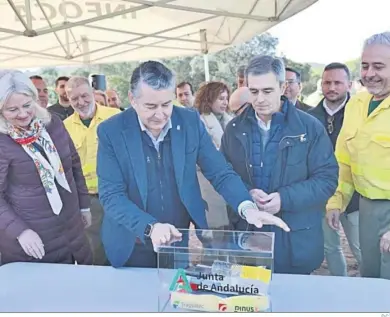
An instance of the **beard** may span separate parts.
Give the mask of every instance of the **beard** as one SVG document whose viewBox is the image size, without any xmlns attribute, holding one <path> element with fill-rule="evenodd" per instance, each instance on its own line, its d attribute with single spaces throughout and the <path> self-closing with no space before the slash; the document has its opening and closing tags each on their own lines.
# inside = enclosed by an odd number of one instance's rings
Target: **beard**
<svg viewBox="0 0 390 317">
<path fill-rule="evenodd" d="M 95 103 L 94 101 L 90 103 L 86 109 L 81 110 L 77 108 L 77 109 L 74 110 L 79 114 L 81 118 L 85 119 L 90 118 L 94 115 L 95 109 Z"/>
<path fill-rule="evenodd" d="M 325 95 L 326 99 L 333 103 L 339 103 L 343 102 L 346 98 L 347 97 L 347 93 L 343 94 L 337 95 L 333 95 L 330 99 L 327 95 Z"/>
</svg>

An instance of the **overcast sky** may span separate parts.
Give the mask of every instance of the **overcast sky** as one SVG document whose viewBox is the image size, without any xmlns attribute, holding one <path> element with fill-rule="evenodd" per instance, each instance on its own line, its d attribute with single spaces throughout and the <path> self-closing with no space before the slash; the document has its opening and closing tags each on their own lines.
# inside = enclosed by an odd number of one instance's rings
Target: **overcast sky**
<svg viewBox="0 0 390 317">
<path fill-rule="evenodd" d="M 337 61 L 344 62 L 359 57 L 362 45 L 366 37 L 379 32 L 390 31 L 390 0 L 320 0 L 306 10 L 283 22 L 270 30 L 271 34 L 279 38 L 279 53 L 283 53 L 289 58 L 298 62 L 307 62 L 328 63 Z"/>
</svg>

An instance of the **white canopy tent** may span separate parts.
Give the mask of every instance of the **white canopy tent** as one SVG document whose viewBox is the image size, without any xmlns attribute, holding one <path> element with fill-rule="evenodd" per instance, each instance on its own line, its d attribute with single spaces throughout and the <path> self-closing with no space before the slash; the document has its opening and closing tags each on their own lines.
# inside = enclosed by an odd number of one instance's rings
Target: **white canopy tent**
<svg viewBox="0 0 390 317">
<path fill-rule="evenodd" d="M 231 45 L 239 44 L 264 31 L 310 6 L 318 0 L 134 0 L 0 0 L 0 68 L 23 68 L 105 63 L 199 54 L 219 51 Z"/>
</svg>

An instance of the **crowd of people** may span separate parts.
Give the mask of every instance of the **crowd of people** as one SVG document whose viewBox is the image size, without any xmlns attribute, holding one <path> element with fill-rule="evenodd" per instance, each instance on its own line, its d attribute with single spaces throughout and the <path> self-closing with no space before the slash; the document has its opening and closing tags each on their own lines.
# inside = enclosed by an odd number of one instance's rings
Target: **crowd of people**
<svg viewBox="0 0 390 317">
<path fill-rule="evenodd" d="M 95 91 L 87 78 L 61 76 L 55 82 L 59 102 L 48 107 L 48 89 L 44 79 L 37 75 L 28 78 L 22 71 L 0 71 L 0 243 L 1 263 L 21 262 L 36 262 L 139 267 L 157 267 L 157 248 L 183 235 L 178 229 L 194 228 L 209 229 L 206 213 L 211 212 L 208 202 L 203 199 L 199 182 L 200 173 L 226 205 L 226 210 L 211 210 L 227 214 L 230 230 L 271 232 L 275 233 L 274 268 L 275 273 L 310 274 L 319 268 L 325 257 L 331 275 L 348 276 L 347 267 L 340 240 L 341 226 L 363 277 L 390 278 L 390 33 L 374 34 L 365 41 L 361 57 L 361 82 L 366 91 L 351 95 L 353 79 L 347 66 L 338 62 L 327 65 L 323 70 L 321 84 L 322 100 L 314 107 L 305 104 L 301 97 L 302 88 L 301 75 L 296 69 L 286 67 L 281 59 L 266 55 L 256 56 L 237 70 L 237 88 L 233 93 L 223 81 L 204 82 L 196 92 L 190 82 L 175 83 L 175 74 L 159 61 L 142 62 L 134 71 L 129 82 L 129 105 L 124 108 L 115 90 Z"/>
</svg>

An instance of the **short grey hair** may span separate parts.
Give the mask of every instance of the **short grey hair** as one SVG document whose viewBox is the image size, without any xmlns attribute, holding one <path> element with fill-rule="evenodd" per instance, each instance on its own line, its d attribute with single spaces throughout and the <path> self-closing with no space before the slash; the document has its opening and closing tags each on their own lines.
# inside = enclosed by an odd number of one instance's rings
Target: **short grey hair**
<svg viewBox="0 0 390 317">
<path fill-rule="evenodd" d="M 248 78 L 248 75 L 264 75 L 270 73 L 274 73 L 280 83 L 281 84 L 285 83 L 286 79 L 286 75 L 285 66 L 283 60 L 269 55 L 259 55 L 252 58 L 247 66 L 245 73 L 246 79 Z"/>
<path fill-rule="evenodd" d="M 7 134 L 8 132 L 8 123 L 2 114 L 2 110 L 7 101 L 12 94 L 23 94 L 32 98 L 33 101 L 32 106 L 35 107 L 36 114 L 35 117 L 41 120 L 44 124 L 48 124 L 51 120 L 51 116 L 49 112 L 38 104 L 38 94 L 37 90 L 31 80 L 27 75 L 20 71 L 14 70 L 6 70 L 0 72 L 0 133 Z"/>
<path fill-rule="evenodd" d="M 65 88 L 66 92 L 70 92 L 75 88 L 84 85 L 86 85 L 90 86 L 91 90 L 93 89 L 88 78 L 80 76 L 72 76 L 66 83 Z"/>
<path fill-rule="evenodd" d="M 375 34 L 366 39 L 363 46 L 363 51 L 366 47 L 370 46 L 375 45 L 385 45 L 390 47 L 390 32 L 385 32 L 381 33 Z"/>
<path fill-rule="evenodd" d="M 159 90 L 172 89 L 172 91 L 175 91 L 176 83 L 176 79 L 174 73 L 163 64 L 157 61 L 148 61 L 141 64 L 136 68 L 132 74 L 130 81 L 130 91 L 136 98 L 139 94 L 139 86 L 141 82 L 145 83 L 150 87 L 155 90 Z"/>
</svg>

